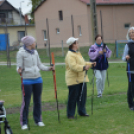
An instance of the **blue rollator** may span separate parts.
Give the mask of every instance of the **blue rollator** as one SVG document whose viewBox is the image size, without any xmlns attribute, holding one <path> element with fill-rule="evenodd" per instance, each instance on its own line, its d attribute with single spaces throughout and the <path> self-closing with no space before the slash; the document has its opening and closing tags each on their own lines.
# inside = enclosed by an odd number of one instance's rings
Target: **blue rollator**
<svg viewBox="0 0 134 134">
<path fill-rule="evenodd" d="M 1 124 L 4 123 L 5 125 L 4 126 L 4 130 L 5 134 L 13 134 L 13 133 L 9 125 L 8 126 L 8 122 L 6 118 L 6 111 L 4 107 L 4 101 L 0 101 L 0 134 L 1 134 Z"/>
</svg>

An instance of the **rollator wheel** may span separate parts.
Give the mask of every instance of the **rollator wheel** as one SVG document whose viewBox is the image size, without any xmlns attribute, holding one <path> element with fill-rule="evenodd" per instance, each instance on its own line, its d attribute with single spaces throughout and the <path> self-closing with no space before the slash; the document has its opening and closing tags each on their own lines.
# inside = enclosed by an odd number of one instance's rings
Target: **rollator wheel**
<svg viewBox="0 0 134 134">
<path fill-rule="evenodd" d="M 13 134 L 11 128 L 5 128 L 5 134 Z"/>
</svg>

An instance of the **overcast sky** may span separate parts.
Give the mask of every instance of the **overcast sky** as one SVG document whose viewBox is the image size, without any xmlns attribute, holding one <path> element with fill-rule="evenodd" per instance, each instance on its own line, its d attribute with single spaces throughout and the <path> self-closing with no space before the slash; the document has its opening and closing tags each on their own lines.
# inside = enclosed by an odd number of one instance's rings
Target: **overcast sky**
<svg viewBox="0 0 134 134">
<path fill-rule="evenodd" d="M 21 4 L 21 10 L 22 10 L 23 14 L 29 13 L 30 10 L 31 10 L 32 7 L 32 5 L 28 3 L 30 2 L 30 0 L 7 0 L 8 2 L 11 3 L 15 8 L 19 8 Z M 22 1 L 24 1 L 23 3 Z M 1 0 L 0 0 L 1 1 Z M 29 4 L 29 5 L 28 4 Z"/>
</svg>

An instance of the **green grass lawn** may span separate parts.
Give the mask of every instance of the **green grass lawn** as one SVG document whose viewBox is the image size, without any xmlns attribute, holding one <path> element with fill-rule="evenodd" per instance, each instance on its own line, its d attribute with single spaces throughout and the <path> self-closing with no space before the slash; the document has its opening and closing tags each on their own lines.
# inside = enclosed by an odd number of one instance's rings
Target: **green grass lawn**
<svg viewBox="0 0 134 134">
<path fill-rule="evenodd" d="M 54 52 L 55 56 L 55 62 L 64 62 L 64 60 L 65 56 L 62 56 L 62 48 L 51 48 L 51 52 Z M 38 49 L 38 52 L 42 62 L 49 63 L 50 61 L 50 60 L 47 53 L 46 49 Z M 90 47 L 86 46 L 84 47 L 80 47 L 79 49 L 81 53 L 85 60 L 89 60 L 88 52 L 89 48 Z M 17 51 L 10 51 L 10 54 L 11 62 L 16 62 L 16 55 Z M 6 61 L 6 52 L 4 51 L 2 52 L 0 52 L 0 62 L 5 61 Z M 114 53 L 115 45 L 116 44 L 108 44 L 108 46 L 112 51 Z M 64 55 L 67 53 L 68 49 L 69 48 L 64 48 Z M 114 56 L 116 55 L 113 56 L 113 53 L 110 59 L 118 59 Z"/>
<path fill-rule="evenodd" d="M 104 94 L 102 98 L 97 98 L 96 86 L 95 85 L 94 108 L 94 112 L 91 116 L 91 102 L 92 86 L 89 82 L 87 85 L 88 86 L 87 101 L 87 106 L 86 104 L 87 111 L 90 115 L 90 118 L 80 117 L 78 115 L 77 120 L 68 120 L 66 117 L 66 108 L 61 110 L 60 111 L 61 123 L 58 123 L 57 117 L 57 113 L 56 109 L 53 111 L 48 111 L 42 112 L 43 120 L 46 126 L 42 128 L 35 126 L 32 115 L 32 112 L 30 112 L 29 117 L 29 121 L 31 129 L 30 131 L 26 130 L 25 132 L 20 129 L 19 118 L 19 113 L 11 114 L 7 114 L 7 118 L 12 129 L 15 134 L 46 134 L 99 134 L 97 133 L 104 134 L 133 134 L 134 113 L 128 109 L 126 92 L 127 88 L 126 64 L 110 64 L 109 71 L 108 69 L 109 75 L 110 87 L 108 87 L 107 81 L 105 87 Z M 11 108 L 17 107 L 21 105 L 21 98 L 20 81 L 20 76 L 16 73 L 15 66 L 8 68 L 5 66 L 0 66 L 0 99 L 5 101 L 5 105 L 6 109 Z M 58 93 L 58 97 L 59 103 L 66 105 L 67 101 L 68 91 L 67 87 L 65 83 L 65 66 L 56 66 L 57 87 Z M 48 102 L 53 103 L 55 102 L 53 86 L 53 81 L 52 72 L 41 72 L 43 80 L 43 84 L 42 103 Z M 88 74 L 90 82 L 93 76 L 91 69 Z M 30 105 L 33 105 L 32 100 Z"/>
</svg>

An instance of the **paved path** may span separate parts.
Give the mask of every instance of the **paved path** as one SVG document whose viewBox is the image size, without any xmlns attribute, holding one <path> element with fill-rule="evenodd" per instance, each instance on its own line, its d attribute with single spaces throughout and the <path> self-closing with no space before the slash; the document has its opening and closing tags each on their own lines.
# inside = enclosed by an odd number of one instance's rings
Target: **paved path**
<svg viewBox="0 0 134 134">
<path fill-rule="evenodd" d="M 124 61 L 120 60 L 109 60 L 109 63 L 126 63 Z M 7 65 L 7 63 L 5 62 L 0 62 L 0 65 Z M 54 65 L 65 65 L 65 63 L 57 63 Z M 50 63 L 42 63 L 45 65 L 50 65 Z M 16 63 L 11 63 L 11 65 L 16 65 Z"/>
</svg>

